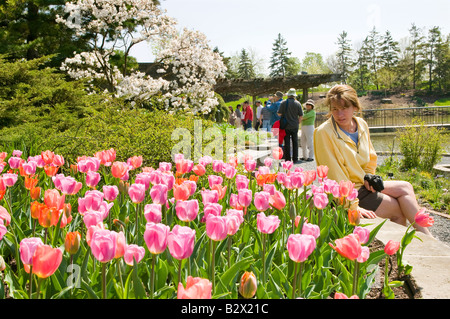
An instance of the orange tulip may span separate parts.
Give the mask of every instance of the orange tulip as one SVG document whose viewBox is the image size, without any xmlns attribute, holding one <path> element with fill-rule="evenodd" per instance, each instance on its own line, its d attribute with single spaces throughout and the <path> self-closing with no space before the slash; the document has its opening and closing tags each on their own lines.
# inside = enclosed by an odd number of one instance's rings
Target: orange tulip
<svg viewBox="0 0 450 319">
<path fill-rule="evenodd" d="M 5 190 L 0 190 L 0 202 L 2 200 L 6 192 Z"/>
<path fill-rule="evenodd" d="M 58 268 L 61 263 L 62 259 L 62 251 L 57 248 L 53 248 L 48 245 L 39 245 L 36 249 L 32 259 L 32 263 L 33 267 L 32 269 L 33 273 L 40 278 L 46 278 L 52 275 Z"/>
<path fill-rule="evenodd" d="M 45 165 L 44 168 L 45 173 L 50 177 L 55 176 L 59 169 L 59 167 L 57 166 Z"/>
<path fill-rule="evenodd" d="M 251 272 L 246 271 L 242 276 L 240 281 L 239 292 L 241 296 L 247 299 L 252 298 L 256 294 L 257 288 L 257 280 L 255 275 Z"/>
<path fill-rule="evenodd" d="M 39 198 L 40 197 L 41 189 L 40 187 L 32 187 L 34 188 L 30 189 L 30 195 L 31 199 L 35 200 Z"/>
<path fill-rule="evenodd" d="M 354 226 L 355 226 L 359 225 L 360 221 L 360 215 L 358 210 L 350 210 L 349 208 L 348 213 L 348 215 L 349 223 Z"/>
<path fill-rule="evenodd" d="M 31 217 L 34 219 L 38 219 L 39 218 L 41 209 L 43 209 L 44 206 L 45 208 L 45 204 L 40 203 L 36 201 L 33 201 L 30 206 Z"/>
<path fill-rule="evenodd" d="M 219 196 L 219 200 L 223 199 L 226 193 L 227 187 L 228 186 L 223 187 L 222 185 L 218 184 L 214 184 L 212 188 L 210 189 L 212 190 L 216 190 L 218 192 Z"/>
<path fill-rule="evenodd" d="M 38 178 L 35 178 L 31 176 L 26 175 L 25 178 L 24 185 L 26 189 L 30 190 L 36 186 L 38 182 Z"/>
<path fill-rule="evenodd" d="M 59 210 L 63 209 L 65 200 L 65 195 L 63 194 L 61 195 L 57 189 L 47 189 L 44 194 L 44 203 L 49 207 L 57 209 L 55 210 Z"/>
<path fill-rule="evenodd" d="M 76 231 L 74 232 L 69 232 L 66 234 L 65 243 L 65 251 L 71 255 L 72 255 L 76 254 L 80 246 L 81 237 L 80 232 Z"/>
<path fill-rule="evenodd" d="M 42 227 L 47 228 L 52 226 L 56 226 L 59 220 L 60 215 L 59 211 L 54 208 L 50 208 L 46 206 L 40 210 L 39 221 L 39 223 Z"/>
</svg>

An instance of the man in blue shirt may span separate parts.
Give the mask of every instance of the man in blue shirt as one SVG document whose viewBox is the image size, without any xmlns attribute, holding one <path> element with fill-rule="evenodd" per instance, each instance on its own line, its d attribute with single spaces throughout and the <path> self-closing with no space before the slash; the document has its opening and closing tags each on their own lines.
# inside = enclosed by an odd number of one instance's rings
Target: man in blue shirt
<svg viewBox="0 0 450 319">
<path fill-rule="evenodd" d="M 270 123 L 271 127 L 272 127 L 274 123 L 280 119 L 280 116 L 277 114 L 279 110 L 280 105 L 283 100 L 283 93 L 279 91 L 277 91 L 274 96 L 274 100 L 272 104 L 271 104 L 269 108 L 272 113 L 272 115 Z"/>
</svg>

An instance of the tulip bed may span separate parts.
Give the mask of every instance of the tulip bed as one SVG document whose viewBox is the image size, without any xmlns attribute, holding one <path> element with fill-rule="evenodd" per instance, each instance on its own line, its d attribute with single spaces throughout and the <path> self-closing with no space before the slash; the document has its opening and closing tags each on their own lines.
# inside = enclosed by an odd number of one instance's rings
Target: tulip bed
<svg viewBox="0 0 450 319">
<path fill-rule="evenodd" d="M 9 157 L 6 152 L 0 153 L 0 279 L 0 298 L 31 299 L 94 299 L 98 298 L 113 299 L 145 298 L 154 299 L 191 298 L 364 298 L 371 288 L 381 259 L 396 253 L 400 243 L 389 245 L 389 250 L 370 251 L 368 247 L 383 224 L 370 231 L 359 224 L 359 213 L 351 209 L 356 193 L 352 183 L 344 181 L 337 182 L 327 178 L 327 167 L 321 166 L 315 171 L 304 171 L 300 168 L 294 168 L 291 162 L 279 162 L 283 152 L 277 147 L 265 161 L 265 166 L 256 167 L 256 161 L 247 156 L 239 160 L 233 156 L 228 163 L 203 156 L 196 165 L 179 154 L 175 156 L 174 163 L 161 162 L 157 168 L 142 167 L 142 156 L 133 156 L 125 162 L 116 161 L 115 149 L 100 151 L 92 156 L 79 157 L 76 163 L 66 164 L 63 156 L 49 151 L 23 159 L 22 152 L 15 150 Z M 412 238 L 414 232 L 409 232 L 406 240 L 400 247 L 400 253 Z"/>
</svg>

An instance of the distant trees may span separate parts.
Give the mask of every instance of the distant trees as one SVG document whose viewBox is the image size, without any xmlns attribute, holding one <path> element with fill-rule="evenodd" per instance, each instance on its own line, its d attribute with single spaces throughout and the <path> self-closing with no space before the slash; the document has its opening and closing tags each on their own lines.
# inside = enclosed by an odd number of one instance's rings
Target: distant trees
<svg viewBox="0 0 450 319">
<path fill-rule="evenodd" d="M 245 79 L 255 78 L 255 73 L 254 66 L 246 49 L 242 49 L 239 58 L 238 73 L 238 77 Z"/>
<path fill-rule="evenodd" d="M 340 33 L 337 39 L 338 50 L 333 56 L 328 58 L 327 62 L 333 71 L 341 73 L 346 77 L 347 82 L 359 90 L 365 91 L 371 87 L 378 89 L 398 87 L 404 89 L 410 88 L 417 89 L 437 90 L 447 92 L 450 87 L 450 35 L 442 36 L 440 27 L 433 27 L 425 34 L 424 30 L 419 28 L 413 23 L 409 31 L 409 37 L 401 39 L 402 45 L 394 38 L 388 29 L 382 36 L 374 26 L 362 42 L 358 43 L 352 48 L 347 32 Z"/>
<path fill-rule="evenodd" d="M 286 76 L 287 70 L 289 63 L 289 58 L 291 54 L 288 49 L 286 40 L 282 37 L 280 33 L 279 33 L 273 44 L 272 51 L 272 55 L 270 61 L 270 65 L 269 67 L 271 71 L 270 74 L 271 77 L 282 76 Z"/>
</svg>

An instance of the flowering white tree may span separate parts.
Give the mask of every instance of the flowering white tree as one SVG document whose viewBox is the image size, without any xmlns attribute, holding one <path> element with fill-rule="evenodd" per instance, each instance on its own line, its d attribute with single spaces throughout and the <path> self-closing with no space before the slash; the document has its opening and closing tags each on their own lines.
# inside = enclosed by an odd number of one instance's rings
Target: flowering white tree
<svg viewBox="0 0 450 319">
<path fill-rule="evenodd" d="M 218 102 L 214 96 L 213 87 L 217 78 L 224 77 L 226 68 L 220 55 L 210 49 L 206 38 L 202 33 L 185 29 L 181 33 L 176 30 L 176 21 L 168 16 L 151 0 L 78 0 L 66 3 L 66 17 L 57 17 L 57 22 L 63 23 L 70 28 L 75 30 L 78 36 L 92 36 L 91 51 L 76 53 L 73 58 L 66 59 L 61 68 L 74 78 L 87 78 L 92 81 L 99 80 L 106 83 L 106 88 L 118 96 L 137 101 L 144 100 L 157 95 L 162 97 L 166 107 L 170 112 L 179 110 L 207 114 Z M 143 41 L 153 42 L 158 49 L 154 64 L 157 69 L 157 77 L 133 70 L 127 73 L 127 60 L 131 48 L 136 44 Z M 124 52 L 124 65 L 122 71 L 111 65 L 110 58 L 118 49 Z"/>
</svg>

